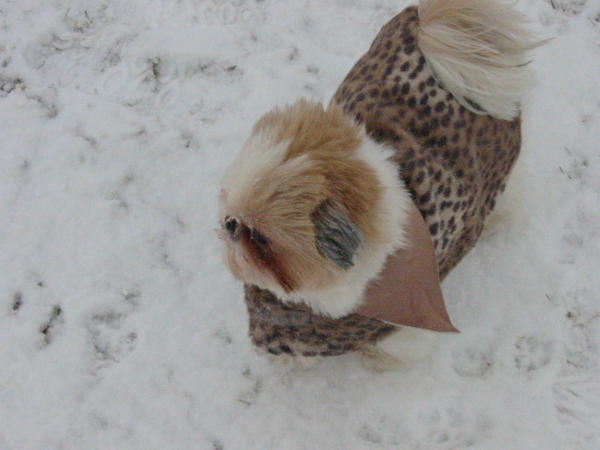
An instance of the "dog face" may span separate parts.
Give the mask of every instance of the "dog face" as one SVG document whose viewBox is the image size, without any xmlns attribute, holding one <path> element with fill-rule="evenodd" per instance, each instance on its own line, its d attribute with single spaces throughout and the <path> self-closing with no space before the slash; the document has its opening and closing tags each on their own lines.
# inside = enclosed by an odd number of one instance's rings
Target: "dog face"
<svg viewBox="0 0 600 450">
<path fill-rule="evenodd" d="M 380 222 L 374 212 L 379 204 L 382 188 L 372 167 L 358 156 L 358 150 L 364 137 L 360 129 L 335 106 L 325 110 L 319 105 L 300 100 L 293 106 L 270 111 L 257 122 L 242 150 L 227 169 L 223 180 L 220 201 L 220 236 L 224 244 L 225 262 L 234 276 L 244 282 L 287 294 L 328 288 L 341 280 L 347 272 L 354 268 L 360 255 L 381 238 Z"/>
</svg>

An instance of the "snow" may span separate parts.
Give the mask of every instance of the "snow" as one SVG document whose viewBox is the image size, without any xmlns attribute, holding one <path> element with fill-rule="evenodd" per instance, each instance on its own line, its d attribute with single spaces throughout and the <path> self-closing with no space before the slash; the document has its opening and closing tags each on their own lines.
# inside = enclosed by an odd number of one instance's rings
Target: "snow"
<svg viewBox="0 0 600 450">
<path fill-rule="evenodd" d="M 390 449 L 600 449 L 600 280 L 600 0 L 521 0 L 517 5 L 532 18 L 532 26 L 551 41 L 537 51 L 533 65 L 539 81 L 524 104 L 523 153 L 489 231 L 443 285 L 450 313 L 461 334 L 444 338 L 430 359 L 397 372 L 375 374 L 364 370 L 354 355 L 330 358 L 312 370 L 290 372 L 254 353 L 249 342 L 241 287 L 223 267 L 215 234 L 218 181 L 257 117 L 268 109 L 303 96 L 326 101 L 383 24 L 408 3 L 397 0 L 276 1 L 272 0 L 95 0 L 3 0 L 0 11 L 0 449 Z"/>
</svg>

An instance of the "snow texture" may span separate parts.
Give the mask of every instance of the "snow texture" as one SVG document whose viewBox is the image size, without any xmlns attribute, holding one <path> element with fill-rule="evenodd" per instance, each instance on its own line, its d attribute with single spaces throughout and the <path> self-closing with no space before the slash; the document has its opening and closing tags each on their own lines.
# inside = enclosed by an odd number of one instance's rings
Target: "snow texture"
<svg viewBox="0 0 600 450">
<path fill-rule="evenodd" d="M 462 334 L 444 337 L 430 359 L 395 372 L 376 374 L 364 370 L 354 355 L 330 358 L 312 370 L 288 371 L 254 353 L 247 337 L 247 320 L 240 284 L 232 279 L 221 262 L 216 232 L 218 181 L 254 122 L 267 109 L 304 97 L 326 101 L 383 24 L 408 4 L 400 0 L 127 0 L 1 0 L 0 13 L 0 450 L 60 449 L 599 449 L 600 443 L 600 0 L 521 0 L 516 5 L 532 19 L 532 27 L 551 40 L 536 52 L 533 64 L 539 82 L 524 103 L 522 155 L 492 223 L 477 247 L 443 283 L 450 313 Z"/>
</svg>

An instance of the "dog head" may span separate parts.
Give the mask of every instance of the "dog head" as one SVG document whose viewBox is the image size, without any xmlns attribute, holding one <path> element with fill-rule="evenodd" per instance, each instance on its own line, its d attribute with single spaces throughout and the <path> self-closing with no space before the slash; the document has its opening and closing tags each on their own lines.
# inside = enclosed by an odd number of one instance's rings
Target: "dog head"
<svg viewBox="0 0 600 450">
<path fill-rule="evenodd" d="M 302 100 L 291 106 L 269 112 L 256 123 L 245 145 L 227 169 L 223 179 L 220 202 L 220 236 L 224 243 L 225 261 L 233 275 L 244 282 L 287 294 L 330 288 L 361 265 L 361 255 L 389 239 L 382 201 L 384 186 L 374 166 L 361 156 L 361 147 L 366 137 L 360 127 L 334 105 L 325 110 L 319 105 Z"/>
</svg>

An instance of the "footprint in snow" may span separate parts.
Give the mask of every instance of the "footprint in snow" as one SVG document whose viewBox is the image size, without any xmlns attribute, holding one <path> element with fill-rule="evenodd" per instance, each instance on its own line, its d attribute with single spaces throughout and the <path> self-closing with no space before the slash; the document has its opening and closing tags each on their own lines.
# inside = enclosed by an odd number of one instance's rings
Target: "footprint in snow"
<svg viewBox="0 0 600 450">
<path fill-rule="evenodd" d="M 493 354 L 491 350 L 486 350 L 478 348 L 469 348 L 453 353 L 452 367 L 457 374 L 463 377 L 472 378 L 482 378 L 491 372 L 494 363 L 493 358 Z"/>
<path fill-rule="evenodd" d="M 515 365 L 521 372 L 528 373 L 540 369 L 548 365 L 552 359 L 554 347 L 551 341 L 533 336 L 523 336 L 518 338 L 515 344 L 516 352 L 515 360 Z"/>
</svg>

